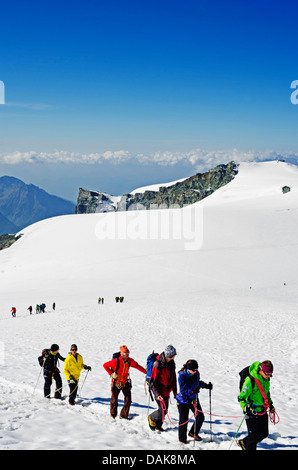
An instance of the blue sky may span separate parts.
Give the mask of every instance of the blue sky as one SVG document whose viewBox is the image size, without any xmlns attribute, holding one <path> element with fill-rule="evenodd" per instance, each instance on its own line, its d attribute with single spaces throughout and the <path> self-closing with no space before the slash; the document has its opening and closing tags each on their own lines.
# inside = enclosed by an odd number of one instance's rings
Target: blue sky
<svg viewBox="0 0 298 470">
<path fill-rule="evenodd" d="M 8 0 L 1 2 L 0 57 L 0 79 L 5 83 L 5 104 L 0 106 L 0 175 L 8 174 L 38 185 L 55 194 L 74 200 L 80 186 L 120 194 L 147 184 L 174 180 L 233 159 L 260 159 L 278 155 L 298 155 L 298 106 L 291 103 L 291 81 L 298 80 L 297 41 L 297 5 L 296 1 L 192 0 L 108 0 L 38 1 Z"/>
</svg>

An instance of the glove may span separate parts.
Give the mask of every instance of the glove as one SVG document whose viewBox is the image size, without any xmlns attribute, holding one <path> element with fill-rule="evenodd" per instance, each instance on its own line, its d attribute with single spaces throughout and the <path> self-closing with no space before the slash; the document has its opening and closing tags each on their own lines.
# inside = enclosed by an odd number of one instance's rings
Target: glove
<svg viewBox="0 0 298 470">
<path fill-rule="evenodd" d="M 206 389 L 212 390 L 213 388 L 213 386 L 211 382 L 208 383 L 210 384 L 206 384 Z"/>
<path fill-rule="evenodd" d="M 118 374 L 115 372 L 114 371 L 111 375 L 112 379 L 116 380 L 118 378 Z"/>
<path fill-rule="evenodd" d="M 84 366 L 84 369 L 90 371 L 91 371 L 91 366 Z"/>
<path fill-rule="evenodd" d="M 70 384 L 75 384 L 76 382 L 73 376 L 70 376 L 69 381 Z"/>
</svg>

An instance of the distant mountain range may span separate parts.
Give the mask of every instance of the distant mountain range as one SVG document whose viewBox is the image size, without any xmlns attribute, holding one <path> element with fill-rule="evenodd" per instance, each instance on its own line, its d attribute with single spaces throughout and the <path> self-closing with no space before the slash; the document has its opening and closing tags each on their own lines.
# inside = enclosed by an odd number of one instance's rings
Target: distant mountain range
<svg viewBox="0 0 298 470">
<path fill-rule="evenodd" d="M 0 235 L 8 233 L 14 234 L 28 226 L 43 219 L 61 215 L 74 214 L 75 210 L 75 204 L 62 198 L 50 194 L 38 187 L 32 184 L 27 184 L 16 178 L 8 176 L 4 176 L 0 178 Z"/>
</svg>

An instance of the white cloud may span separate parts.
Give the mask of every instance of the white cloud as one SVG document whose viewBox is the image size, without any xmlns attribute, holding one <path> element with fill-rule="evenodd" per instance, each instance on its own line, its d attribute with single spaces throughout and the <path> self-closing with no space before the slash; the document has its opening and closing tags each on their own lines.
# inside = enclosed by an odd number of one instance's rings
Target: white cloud
<svg viewBox="0 0 298 470">
<path fill-rule="evenodd" d="M 277 152 L 269 151 L 262 152 L 256 151 L 241 151 L 237 149 L 225 150 L 217 150 L 211 151 L 198 148 L 187 152 L 156 152 L 151 155 L 137 155 L 137 159 L 142 163 L 154 163 L 165 166 L 173 166 L 180 163 L 189 165 L 195 168 L 196 171 L 202 171 L 207 168 L 212 168 L 220 164 L 227 163 L 232 160 L 238 163 L 246 161 L 258 161 L 271 160 L 283 158 L 285 159 L 290 158 L 298 159 L 298 155 L 288 154 L 281 155 Z"/>
<path fill-rule="evenodd" d="M 15 165 L 23 163 L 33 164 L 36 163 L 71 163 L 75 164 L 79 163 L 84 164 L 100 164 L 106 162 L 110 162 L 115 164 L 119 164 L 130 161 L 136 163 L 145 164 L 154 164 L 162 166 L 173 166 L 179 164 L 187 165 L 192 167 L 197 171 L 202 171 L 207 168 L 212 168 L 219 164 L 226 163 L 232 160 L 236 162 L 247 161 L 257 161 L 272 160 L 280 158 L 298 160 L 298 155 L 292 154 L 287 154 L 281 155 L 277 152 L 269 151 L 262 152 L 256 151 L 239 151 L 238 149 L 224 150 L 218 150 L 212 151 L 198 148 L 187 152 L 158 151 L 152 154 L 133 154 L 125 150 L 112 151 L 108 150 L 102 153 L 86 153 L 72 152 L 57 150 L 53 152 L 42 152 L 28 151 L 26 152 L 16 151 L 8 153 L 0 153 L 0 164 L 6 164 Z"/>
<path fill-rule="evenodd" d="M 49 152 L 36 152 L 32 151 L 24 152 L 16 151 L 8 153 L 0 153 L 0 163 L 13 165 L 23 163 L 30 163 L 28 164 L 37 163 L 83 163 L 88 164 L 101 163 L 105 161 L 111 161 L 115 163 L 120 163 L 129 159 L 130 157 L 129 152 L 123 150 L 115 151 L 107 151 L 103 153 L 91 153 L 87 154 L 74 152 L 62 151 L 57 150 L 51 153 Z"/>
</svg>

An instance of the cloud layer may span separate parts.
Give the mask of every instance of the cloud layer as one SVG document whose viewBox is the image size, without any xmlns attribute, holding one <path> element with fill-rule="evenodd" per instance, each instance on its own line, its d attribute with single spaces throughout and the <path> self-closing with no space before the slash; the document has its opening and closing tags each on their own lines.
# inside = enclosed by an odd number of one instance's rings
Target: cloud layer
<svg viewBox="0 0 298 470">
<path fill-rule="evenodd" d="M 0 164 L 13 165 L 23 164 L 46 163 L 54 164 L 59 163 L 85 164 L 89 165 L 109 162 L 117 165 L 122 163 L 129 162 L 143 164 L 152 164 L 164 166 L 173 166 L 179 164 L 192 167 L 198 171 L 218 165 L 232 160 L 236 162 L 247 161 L 262 161 L 278 159 L 293 160 L 298 161 L 298 155 L 290 154 L 281 154 L 271 151 L 262 152 L 254 151 L 239 151 L 238 149 L 226 150 L 209 151 L 198 148 L 187 152 L 158 151 L 151 154 L 133 154 L 126 150 L 110 151 L 106 151 L 102 153 L 80 153 L 57 150 L 53 152 L 40 152 L 28 151 L 26 152 L 16 151 L 8 153 L 0 153 Z"/>
</svg>

